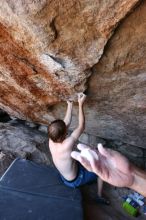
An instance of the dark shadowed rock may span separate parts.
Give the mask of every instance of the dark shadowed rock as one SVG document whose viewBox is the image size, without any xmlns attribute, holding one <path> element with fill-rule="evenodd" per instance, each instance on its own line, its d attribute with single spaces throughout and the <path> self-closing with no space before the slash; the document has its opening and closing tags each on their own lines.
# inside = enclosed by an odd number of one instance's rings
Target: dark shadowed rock
<svg viewBox="0 0 146 220">
<path fill-rule="evenodd" d="M 1 141 L 0 147 L 0 151 L 1 151 L 5 154 L 11 157 L 11 154 L 16 157 L 20 157 L 23 158 L 30 159 L 38 163 L 42 163 L 50 165 L 52 162 L 48 146 L 48 138 L 46 134 L 22 124 L 18 123 L 12 126 L 10 123 L 5 123 L 7 124 L 0 123 L 0 143 Z"/>
</svg>

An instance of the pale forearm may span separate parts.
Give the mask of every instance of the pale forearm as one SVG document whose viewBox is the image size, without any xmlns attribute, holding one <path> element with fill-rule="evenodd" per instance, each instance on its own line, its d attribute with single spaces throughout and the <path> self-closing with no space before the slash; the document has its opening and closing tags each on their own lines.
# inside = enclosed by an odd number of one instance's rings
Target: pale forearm
<svg viewBox="0 0 146 220">
<path fill-rule="evenodd" d="M 146 196 L 146 171 L 144 171 L 134 166 L 133 167 L 133 171 L 134 181 L 131 187 L 130 188 L 138 192 L 144 196 L 145 198 Z"/>
<path fill-rule="evenodd" d="M 83 106 L 80 102 L 79 105 L 79 115 L 78 120 L 79 120 L 77 128 L 72 132 L 71 137 L 73 137 L 74 141 L 75 141 L 79 138 L 83 131 L 85 126 L 85 121 L 83 109 Z"/>
<path fill-rule="evenodd" d="M 67 127 L 70 125 L 72 116 L 72 104 L 70 101 L 67 106 L 67 109 L 66 114 L 64 120 L 65 123 Z"/>
<path fill-rule="evenodd" d="M 83 131 L 85 127 L 85 119 L 83 107 L 83 104 L 79 104 L 79 126 Z"/>
</svg>

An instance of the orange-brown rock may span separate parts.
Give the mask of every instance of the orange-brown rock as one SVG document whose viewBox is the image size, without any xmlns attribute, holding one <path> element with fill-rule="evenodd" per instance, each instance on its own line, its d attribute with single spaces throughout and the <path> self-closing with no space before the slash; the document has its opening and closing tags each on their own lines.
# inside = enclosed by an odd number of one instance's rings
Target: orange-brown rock
<svg viewBox="0 0 146 220">
<path fill-rule="evenodd" d="M 102 55 L 105 46 L 108 40 L 121 19 L 134 7 L 138 0 L 115 0 L 107 2 L 94 0 L 90 1 L 80 0 L 53 0 L 55 1 L 45 0 L 38 1 L 30 0 L 2 0 L 0 3 L 0 107 L 10 113 L 20 118 L 46 123 L 50 121 L 51 117 L 48 108 L 58 102 L 70 98 L 74 99 L 77 92 L 86 90 L 86 81 L 90 74 L 90 67 L 97 63 Z"/>
<path fill-rule="evenodd" d="M 0 107 L 9 113 L 20 118 L 41 123 L 48 123 L 53 117 L 63 117 L 65 108 L 62 102 L 68 99 L 75 99 L 77 92 L 84 91 L 87 87 L 86 83 L 88 83 L 88 97 L 86 105 L 86 132 L 95 135 L 105 138 L 121 140 L 132 145 L 138 145 L 145 148 L 146 138 L 146 87 L 146 21 L 146 2 L 135 0 L 121 0 L 105 1 L 93 0 L 89 1 L 83 0 L 78 1 L 74 0 L 44 0 L 40 1 L 28 0 L 9 0 L 5 1 L 0 1 Z M 76 122 L 76 117 L 73 117 L 73 122 L 72 127 L 74 127 Z M 138 2 L 141 3 L 132 11 L 131 11 Z M 125 16 L 130 12 L 129 16 Z"/>
<path fill-rule="evenodd" d="M 0 89 L 0 106 L 4 109 L 11 114 L 16 116 L 20 118 L 35 120 L 40 122 L 44 122 L 49 120 L 48 109 L 49 106 L 57 102 L 61 99 L 63 93 L 64 97 L 69 94 L 70 88 L 64 83 L 60 83 L 40 65 L 40 64 L 28 51 L 17 44 L 12 38 L 7 31 L 5 27 L 1 23 L 0 28 Z M 41 117 L 37 116 L 37 112 Z M 53 91 L 53 85 L 55 89 Z M 62 90 L 62 95 L 60 92 Z"/>
</svg>

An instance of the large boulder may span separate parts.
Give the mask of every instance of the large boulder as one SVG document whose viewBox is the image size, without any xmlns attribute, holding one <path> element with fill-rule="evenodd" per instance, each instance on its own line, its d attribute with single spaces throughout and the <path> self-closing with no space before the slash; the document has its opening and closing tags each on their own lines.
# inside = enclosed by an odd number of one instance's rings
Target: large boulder
<svg viewBox="0 0 146 220">
<path fill-rule="evenodd" d="M 130 15 L 126 17 L 116 30 L 113 36 L 108 42 L 103 55 L 99 62 L 92 69 L 92 75 L 88 81 L 88 95 L 85 108 L 86 122 L 86 133 L 112 140 L 119 140 L 122 142 L 141 147 L 146 149 L 146 21 L 146 1 L 143 1 Z M 66 111 L 64 110 L 62 105 L 58 105 L 53 108 L 53 113 L 56 118 L 60 115 L 63 116 L 60 112 Z M 77 121 L 76 111 L 74 114 L 72 128 L 76 126 Z"/>
<path fill-rule="evenodd" d="M 89 92 L 90 98 L 88 104 L 88 109 L 86 114 L 88 114 L 88 131 L 94 134 L 111 139 L 117 139 L 127 143 L 141 147 L 146 148 L 146 12 L 146 1 L 143 1 L 141 5 L 130 15 L 123 22 L 116 31 L 111 40 L 109 41 L 104 54 L 102 58 L 98 64 L 94 66 L 93 71 L 94 72 L 89 83 Z"/>
<path fill-rule="evenodd" d="M 44 132 L 39 131 L 37 128 L 33 128 L 20 121 L 14 120 L 13 122 L 13 120 L 7 123 L 0 123 L 0 162 L 1 160 L 0 168 L 4 167 L 2 166 L 3 160 L 5 163 L 5 159 L 9 161 L 12 157 L 13 160 L 15 157 L 19 157 L 27 159 L 30 159 L 38 163 L 44 163 L 48 165 L 52 164 L 52 161 L 50 153 L 48 146 L 48 138 L 46 133 Z"/>
<path fill-rule="evenodd" d="M 98 62 L 103 53 L 106 44 L 120 20 L 126 16 L 136 4 L 140 0 L 126 0 L 100 1 L 94 0 L 90 1 L 80 0 L 82 1 L 70 0 L 56 0 L 52 1 L 48 0 L 37 1 L 31 0 L 1 0 L 0 3 L 0 90 L 0 107 L 16 117 L 36 121 L 42 123 L 48 123 L 52 118 L 49 112 L 49 107 L 60 101 L 69 98 L 74 99 L 77 92 L 86 90 L 86 83 L 87 79 L 91 73 L 90 68 Z"/>
<path fill-rule="evenodd" d="M 1 0 L 0 6 L 0 107 L 16 117 L 40 123 L 48 124 L 52 119 L 64 116 L 65 106 L 61 101 L 69 99 L 76 100 L 76 93 L 83 91 L 88 87 L 88 97 L 85 108 L 86 118 L 86 132 L 93 135 L 113 140 L 119 140 L 126 143 L 146 148 L 146 95 L 146 66 L 145 62 L 146 54 L 146 2 L 136 0 L 90 1 L 44 0 L 40 1 L 24 0 L 14 0 L 8 1 Z M 76 125 L 77 119 L 76 114 L 77 104 L 74 110 L 73 117 L 72 130 Z M 138 2 L 141 3 L 132 11 L 131 11 Z"/>
</svg>

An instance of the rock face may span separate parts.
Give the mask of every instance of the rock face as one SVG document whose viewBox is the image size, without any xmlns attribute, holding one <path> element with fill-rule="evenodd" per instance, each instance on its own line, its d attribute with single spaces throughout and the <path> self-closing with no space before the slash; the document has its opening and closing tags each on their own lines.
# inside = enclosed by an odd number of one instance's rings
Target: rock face
<svg viewBox="0 0 146 220">
<path fill-rule="evenodd" d="M 110 40 L 109 40 L 102 57 L 98 63 L 92 69 L 93 74 L 88 81 L 89 86 L 88 89 L 88 96 L 85 113 L 86 117 L 86 133 L 113 140 L 119 140 L 126 143 L 144 148 L 146 148 L 146 61 L 146 12 L 146 2 L 144 1 L 121 23 Z M 54 111 L 55 116 L 59 115 L 59 111 L 64 112 L 60 105 L 57 105 Z M 74 122 L 76 119 L 76 114 L 74 111 Z M 73 122 L 73 127 L 76 125 Z"/>
<path fill-rule="evenodd" d="M 0 106 L 11 114 L 25 119 L 34 120 L 40 122 L 48 122 L 51 118 L 47 108 L 62 100 L 69 98 L 74 98 L 77 91 L 84 91 L 86 87 L 85 83 L 90 74 L 90 67 L 97 63 L 103 53 L 104 47 L 118 23 L 136 4 L 139 0 L 124 0 L 107 2 L 94 0 L 90 1 L 62 0 L 64 1 L 56 0 L 52 1 L 48 0 L 37 1 L 31 0 L 14 0 L 8 1 L 2 0 L 0 3 L 0 57 Z"/>
<path fill-rule="evenodd" d="M 43 163 L 48 165 L 52 165 L 52 161 L 49 150 L 48 145 L 48 140 L 47 133 L 41 132 L 37 130 L 39 129 L 33 128 L 29 126 L 20 122 L 11 121 L 7 123 L 0 123 L 0 143 L 1 141 L 0 150 L 0 174 L 3 173 L 3 169 L 8 167 L 9 161 L 11 162 L 14 158 L 19 157 L 27 159 L 30 159 L 38 163 Z"/>
<path fill-rule="evenodd" d="M 82 0 L 78 1 L 74 0 L 56 0 L 52 1 L 48 0 L 37 1 L 31 0 L 2 0 L 0 3 L 0 107 L 16 117 L 40 123 L 47 123 L 55 117 L 62 117 L 64 112 L 64 105 L 61 101 L 69 99 L 76 99 L 76 93 L 84 91 L 87 87 L 86 83 L 88 83 L 88 98 L 86 106 L 86 132 L 105 138 L 113 139 L 117 139 L 130 144 L 145 147 L 146 137 L 146 102 L 145 97 L 146 67 L 145 63 L 146 49 L 146 14 L 145 16 L 146 4 L 144 0 L 127 18 L 126 16 L 134 7 L 140 1 L 136 0 L 102 1 L 95 0 L 89 1 Z M 76 125 L 76 112 L 74 112 L 72 128 Z M 126 17 L 122 23 L 119 22 Z"/>
<path fill-rule="evenodd" d="M 127 17 L 117 30 L 112 38 L 109 42 L 102 58 L 98 64 L 94 66 L 89 88 L 90 100 L 88 105 L 92 107 L 87 112 L 91 111 L 89 117 L 91 120 L 91 116 L 97 120 L 93 123 L 88 119 L 88 128 L 93 133 L 95 133 L 102 137 L 113 139 L 117 139 L 128 143 L 146 148 L 146 61 L 146 12 L 146 3 L 145 1 L 128 17 Z"/>
</svg>

